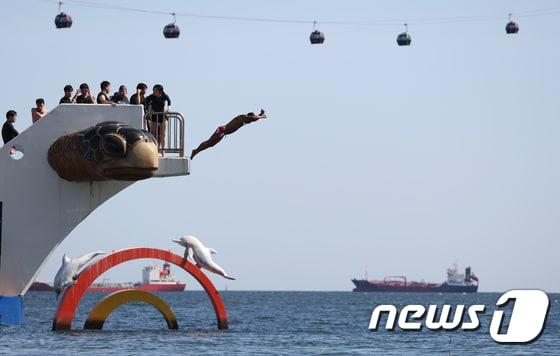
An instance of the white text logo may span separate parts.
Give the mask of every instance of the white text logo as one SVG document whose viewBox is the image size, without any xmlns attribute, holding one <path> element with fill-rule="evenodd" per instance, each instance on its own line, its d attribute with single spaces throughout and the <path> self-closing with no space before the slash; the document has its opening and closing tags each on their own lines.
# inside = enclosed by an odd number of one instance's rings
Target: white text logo
<svg viewBox="0 0 560 356">
<path fill-rule="evenodd" d="M 528 343 L 534 341 L 542 334 L 548 313 L 549 305 L 548 295 L 540 290 L 512 290 L 503 294 L 495 304 L 500 308 L 493 312 L 490 327 L 490 335 L 497 343 Z M 382 315 L 387 315 L 385 329 L 393 331 L 396 325 L 403 330 L 420 331 L 424 325 L 428 330 L 454 330 L 461 329 L 466 331 L 479 329 L 480 325 L 479 315 L 485 312 L 486 306 L 480 304 L 467 306 L 459 304 L 453 307 L 449 304 L 424 306 L 416 304 L 405 306 L 399 311 L 395 305 L 383 304 L 376 307 L 372 313 L 368 329 L 374 331 L 378 330 Z M 511 302 L 515 302 L 506 329 L 504 325 L 505 320 L 503 307 L 507 306 Z"/>
</svg>

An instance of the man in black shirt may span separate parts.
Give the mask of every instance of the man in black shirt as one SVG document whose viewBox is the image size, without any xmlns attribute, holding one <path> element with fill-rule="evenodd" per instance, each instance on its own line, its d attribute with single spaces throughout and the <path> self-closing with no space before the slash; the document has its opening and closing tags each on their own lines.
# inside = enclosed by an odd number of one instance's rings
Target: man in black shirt
<svg viewBox="0 0 560 356">
<path fill-rule="evenodd" d="M 64 87 L 64 96 L 60 99 L 59 104 L 71 104 L 72 102 L 72 97 L 73 87 L 69 84 Z"/>
<path fill-rule="evenodd" d="M 14 126 L 14 122 L 15 122 L 17 117 L 17 113 L 13 110 L 9 110 L 6 114 L 6 121 L 3 126 L 2 129 L 2 137 L 5 145 L 7 143 L 14 138 L 19 134 L 17 130 L 16 130 Z"/>
<path fill-rule="evenodd" d="M 73 99 L 73 102 L 79 104 L 95 104 L 95 101 L 94 101 L 89 88 L 88 84 L 84 83 L 82 83 L 76 93 Z"/>
<path fill-rule="evenodd" d="M 147 97 L 145 103 L 148 112 L 157 113 L 160 114 L 150 114 L 148 121 L 148 126 L 150 131 L 156 138 L 158 142 L 160 151 L 163 155 L 163 150 L 165 146 L 165 135 L 167 123 L 167 119 L 166 115 L 161 113 L 168 111 L 169 109 L 165 107 L 166 101 L 168 107 L 171 105 L 170 97 L 165 93 L 162 85 L 156 84 L 153 88 L 153 94 Z"/>
<path fill-rule="evenodd" d="M 147 85 L 143 83 L 138 83 L 137 87 L 136 88 L 136 93 L 131 96 L 130 100 L 130 104 L 133 105 L 145 105 L 145 94 L 147 89 Z"/>
<path fill-rule="evenodd" d="M 127 90 L 126 86 L 122 85 L 121 85 L 118 92 L 114 93 L 114 94 L 111 98 L 111 99 L 114 103 L 121 104 L 129 104 L 129 100 L 127 96 Z"/>
<path fill-rule="evenodd" d="M 113 106 L 117 105 L 112 101 L 111 102 L 109 95 L 111 87 L 111 83 L 107 81 L 103 81 L 100 85 L 101 91 L 97 96 L 97 104 L 110 104 Z"/>
</svg>

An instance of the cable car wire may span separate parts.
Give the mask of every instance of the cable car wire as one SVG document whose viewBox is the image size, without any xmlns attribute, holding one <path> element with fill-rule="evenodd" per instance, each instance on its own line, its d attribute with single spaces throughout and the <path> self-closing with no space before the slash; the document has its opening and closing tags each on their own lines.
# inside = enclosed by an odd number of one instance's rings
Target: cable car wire
<svg viewBox="0 0 560 356">
<path fill-rule="evenodd" d="M 347 20 L 311 20 L 280 18 L 256 17 L 232 16 L 227 16 L 166 11 L 139 8 L 82 0 L 67 0 L 61 2 L 66 6 L 72 6 L 132 12 L 165 15 L 174 15 L 180 17 L 221 20 L 253 22 L 283 23 L 302 24 L 319 24 L 351 26 L 401 26 L 405 22 L 411 25 L 417 26 L 428 25 L 449 24 L 471 22 L 495 21 L 500 20 L 507 19 L 506 14 L 459 16 L 407 19 L 382 19 L 355 21 Z M 560 6 L 514 12 L 516 18 L 522 18 L 555 15 L 560 13 Z M 37 1 L 59 4 L 59 0 L 34 0 Z"/>
</svg>

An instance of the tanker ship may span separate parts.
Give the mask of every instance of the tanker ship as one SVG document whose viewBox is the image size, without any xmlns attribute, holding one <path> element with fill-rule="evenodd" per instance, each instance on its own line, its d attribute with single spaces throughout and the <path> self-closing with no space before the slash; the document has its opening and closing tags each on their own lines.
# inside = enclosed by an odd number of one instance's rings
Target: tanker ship
<svg viewBox="0 0 560 356">
<path fill-rule="evenodd" d="M 134 289 L 152 292 L 180 292 L 185 290 L 186 284 L 177 280 L 175 276 L 171 272 L 169 263 L 164 263 L 162 268 L 156 265 L 145 266 L 142 272 L 142 282 L 111 283 L 105 278 L 102 283 L 93 283 L 87 290 L 87 292 L 113 292 L 126 289 Z M 31 285 L 29 291 L 54 291 L 53 285 L 43 282 L 36 282 Z"/>
<path fill-rule="evenodd" d="M 405 292 L 416 293 L 420 292 L 453 293 L 476 293 L 478 290 L 478 279 L 471 270 L 471 267 L 467 267 L 464 274 L 459 272 L 456 264 L 447 269 L 447 280 L 442 283 L 436 283 L 408 281 L 405 276 L 390 276 L 386 277 L 382 280 L 367 280 L 367 276 L 365 279 L 351 279 L 356 287 L 352 290 L 355 292 Z"/>
</svg>

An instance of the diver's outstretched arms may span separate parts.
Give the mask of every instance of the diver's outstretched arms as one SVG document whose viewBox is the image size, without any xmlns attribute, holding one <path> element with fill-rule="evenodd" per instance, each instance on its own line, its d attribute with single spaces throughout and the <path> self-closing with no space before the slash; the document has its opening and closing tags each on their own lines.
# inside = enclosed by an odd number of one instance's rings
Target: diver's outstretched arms
<svg viewBox="0 0 560 356">
<path fill-rule="evenodd" d="M 261 109 L 259 115 L 255 115 L 255 114 L 251 112 L 247 114 L 239 115 L 234 118 L 225 125 L 220 127 L 213 133 L 209 139 L 201 143 L 197 148 L 192 150 L 190 158 L 191 160 L 199 153 L 215 145 L 222 140 L 224 136 L 235 132 L 244 125 L 263 119 L 267 118 L 265 110 Z"/>
<path fill-rule="evenodd" d="M 224 126 L 225 130 L 225 135 L 228 135 L 236 131 L 244 125 L 263 119 L 267 118 L 266 112 L 262 109 L 258 116 L 251 112 L 246 114 L 239 115 L 233 119 Z"/>
</svg>

